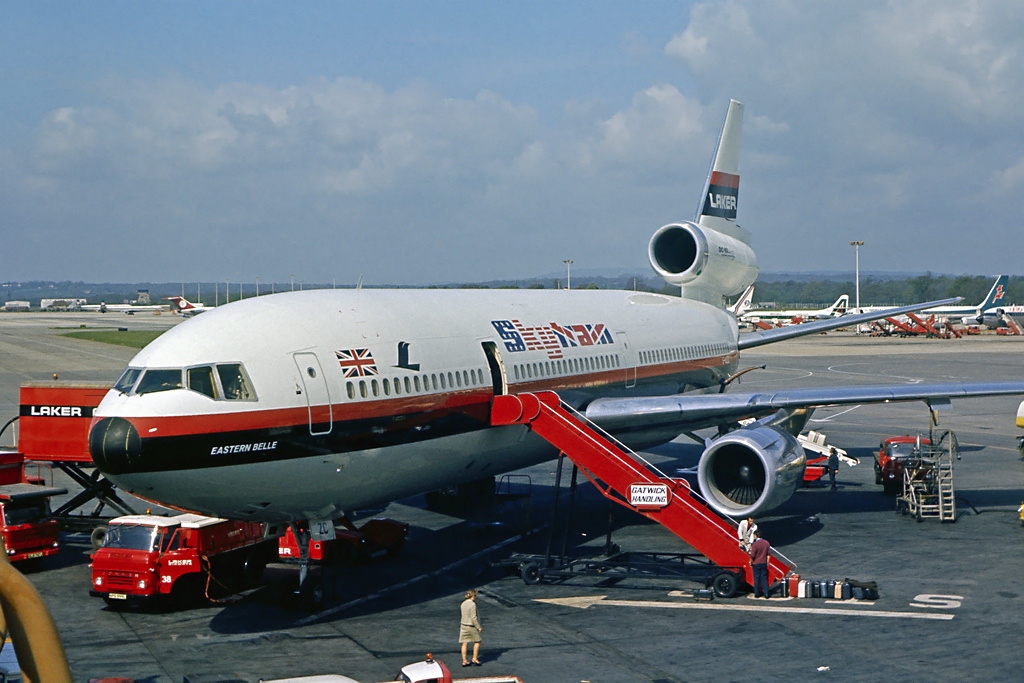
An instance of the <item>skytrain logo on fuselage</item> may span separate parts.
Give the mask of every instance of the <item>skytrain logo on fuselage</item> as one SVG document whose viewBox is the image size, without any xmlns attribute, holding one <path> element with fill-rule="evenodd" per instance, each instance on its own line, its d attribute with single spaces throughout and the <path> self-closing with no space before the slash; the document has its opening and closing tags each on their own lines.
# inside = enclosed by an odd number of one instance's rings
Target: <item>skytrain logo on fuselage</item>
<svg viewBox="0 0 1024 683">
<path fill-rule="evenodd" d="M 590 324 L 560 325 L 554 322 L 544 325 L 531 327 L 523 325 L 519 320 L 493 320 L 492 324 L 504 342 L 505 347 L 509 352 L 532 351 L 542 350 L 547 352 L 548 358 L 559 359 L 563 357 L 562 350 L 566 348 L 600 345 L 614 343 L 612 335 L 605 324 Z"/>
</svg>

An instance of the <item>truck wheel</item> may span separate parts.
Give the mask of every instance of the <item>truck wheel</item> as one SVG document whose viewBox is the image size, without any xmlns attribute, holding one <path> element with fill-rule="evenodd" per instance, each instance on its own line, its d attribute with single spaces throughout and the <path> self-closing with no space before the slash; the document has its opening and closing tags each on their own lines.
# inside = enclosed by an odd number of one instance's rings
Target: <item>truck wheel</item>
<svg viewBox="0 0 1024 683">
<path fill-rule="evenodd" d="M 728 572 L 721 572 L 714 577 L 712 581 L 712 586 L 716 597 L 723 598 L 731 598 L 735 596 L 737 588 L 737 581 L 736 576 Z"/>
<path fill-rule="evenodd" d="M 535 585 L 541 582 L 540 565 L 535 562 L 530 562 L 520 566 L 520 575 L 526 585 Z"/>
<path fill-rule="evenodd" d="M 95 550 L 101 547 L 107 531 L 107 527 L 103 525 L 94 528 L 90 535 L 90 541 L 93 549 Z"/>
<path fill-rule="evenodd" d="M 302 603 L 306 609 L 313 610 L 320 608 L 325 602 L 326 593 L 323 581 L 316 580 L 308 582 L 301 590 Z"/>
<path fill-rule="evenodd" d="M 249 554 L 245 560 L 242 571 L 243 581 L 244 588 L 253 588 L 259 586 L 263 581 L 263 576 L 267 562 L 265 557 L 254 551 Z"/>
</svg>

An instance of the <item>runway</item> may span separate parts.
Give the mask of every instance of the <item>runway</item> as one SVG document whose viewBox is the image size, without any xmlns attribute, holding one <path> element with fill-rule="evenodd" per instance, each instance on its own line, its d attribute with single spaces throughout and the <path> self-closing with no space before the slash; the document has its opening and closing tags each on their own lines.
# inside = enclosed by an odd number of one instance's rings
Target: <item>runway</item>
<svg viewBox="0 0 1024 683">
<path fill-rule="evenodd" d="M 401 556 L 337 573 L 328 607 L 318 615 L 287 609 L 258 591 L 233 602 L 179 612 L 114 612 L 89 595 L 88 538 L 67 535 L 62 554 L 29 575 L 52 610 L 63 638 L 75 680 L 119 676 L 155 683 L 177 683 L 186 674 L 242 674 L 255 679 L 337 672 L 365 682 L 392 680 L 399 668 L 432 652 L 458 674 L 458 606 L 467 587 L 479 587 L 478 605 L 483 624 L 482 665 L 472 675 L 517 674 L 527 681 L 660 682 L 757 680 L 790 682 L 824 674 L 841 681 L 932 680 L 1009 681 L 1020 676 L 1012 642 L 1024 627 L 1024 591 L 1018 583 L 1024 536 L 1016 510 L 1024 499 L 1024 466 L 1015 447 L 1017 398 L 961 400 L 940 414 L 940 427 L 957 432 L 964 456 L 955 466 L 959 519 L 952 525 L 894 515 L 895 503 L 873 483 L 872 452 L 886 435 L 927 432 L 928 411 L 922 403 L 819 409 L 809 425 L 862 461 L 858 467 L 841 468 L 837 493 L 822 485 L 801 490 L 784 506 L 758 522 L 765 536 L 809 578 L 877 580 L 881 596 L 874 604 L 815 600 L 754 601 L 745 597 L 695 604 L 682 582 L 623 582 L 611 587 L 594 580 L 533 587 L 489 564 L 514 551 L 542 552 L 549 537 L 555 462 L 528 469 L 512 481 L 519 492 L 531 487 L 534 495 L 457 517 L 427 511 L 421 496 L 401 501 L 378 513 L 409 522 L 413 531 Z M 879 339 L 832 332 L 744 352 L 741 366 L 768 365 L 743 377 L 741 390 L 877 383 L 1021 378 L 1024 339 L 989 335 L 953 340 Z M 114 382 L 136 350 L 61 337 L 61 329 L 89 325 L 156 327 L 176 324 L 172 317 L 101 314 L 0 314 L 0 419 L 16 415 L 20 383 L 51 378 Z M 603 547 L 609 514 L 608 503 L 589 485 L 581 486 L 568 547 Z M 670 532 L 619 509 L 613 512 L 613 538 L 624 550 L 685 550 Z M 702 449 L 685 437 L 648 454 L 662 470 L 693 466 Z"/>
</svg>

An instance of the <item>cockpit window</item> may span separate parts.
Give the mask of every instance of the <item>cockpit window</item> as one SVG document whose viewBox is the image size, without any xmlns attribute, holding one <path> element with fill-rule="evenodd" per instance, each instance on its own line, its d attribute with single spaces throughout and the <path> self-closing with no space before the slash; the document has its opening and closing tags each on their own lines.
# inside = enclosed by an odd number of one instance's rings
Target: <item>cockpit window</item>
<svg viewBox="0 0 1024 683">
<path fill-rule="evenodd" d="M 145 372 L 136 389 L 136 394 L 142 394 L 159 392 L 182 388 L 182 369 L 150 369 Z"/>
<path fill-rule="evenodd" d="M 128 367 L 114 386 L 114 389 L 124 394 L 128 394 L 131 390 L 137 380 L 142 373 L 142 369 Z"/>
<path fill-rule="evenodd" d="M 206 366 L 202 367 L 187 369 L 188 388 L 192 390 L 208 396 L 211 398 L 217 398 L 217 394 L 212 367 Z"/>
<path fill-rule="evenodd" d="M 225 400 L 255 400 L 256 396 L 241 364 L 220 364 L 216 366 Z"/>
</svg>

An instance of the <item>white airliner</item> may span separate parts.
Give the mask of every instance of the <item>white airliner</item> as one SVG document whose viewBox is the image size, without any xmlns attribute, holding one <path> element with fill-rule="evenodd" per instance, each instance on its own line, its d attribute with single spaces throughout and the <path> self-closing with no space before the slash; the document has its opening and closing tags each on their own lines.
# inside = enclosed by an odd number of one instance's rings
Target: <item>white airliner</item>
<svg viewBox="0 0 1024 683">
<path fill-rule="evenodd" d="M 811 320 L 827 319 L 844 315 L 849 308 L 849 295 L 843 294 L 830 306 L 824 308 L 812 310 L 796 309 L 783 310 L 761 309 L 748 308 L 745 313 L 740 316 L 742 320 L 751 320 L 756 319 L 765 320 L 801 322 Z"/>
<path fill-rule="evenodd" d="M 1005 301 L 1007 294 L 1006 288 L 1008 281 L 1008 275 L 999 275 L 996 279 L 985 298 L 977 306 L 951 305 L 934 306 L 920 312 L 927 317 L 933 315 L 938 318 L 967 325 L 980 324 L 978 318 L 991 309 L 999 306 Z M 884 307 L 862 307 L 851 312 L 876 313 L 885 309 Z"/>
<path fill-rule="evenodd" d="M 76 310 L 105 313 L 110 312 L 119 312 L 131 315 L 138 312 L 147 312 L 166 311 L 169 306 L 160 304 L 148 305 L 122 304 L 108 304 L 102 302 L 99 304 L 82 304 L 76 307 Z"/>
<path fill-rule="evenodd" d="M 667 281 L 682 287 L 683 297 L 628 291 L 560 290 L 308 290 L 240 300 L 180 323 L 143 349 L 94 412 L 89 449 L 99 469 L 122 489 L 171 506 L 227 518 L 290 522 L 320 529 L 349 512 L 532 465 L 557 456 L 556 450 L 524 425 L 490 426 L 491 399 L 497 394 L 550 390 L 632 446 L 641 447 L 669 441 L 684 431 L 718 426 L 723 435 L 710 440 L 697 468 L 700 490 L 716 510 L 736 517 L 761 513 L 785 502 L 802 481 L 806 455 L 795 437 L 815 406 L 915 400 L 943 403 L 954 397 L 1024 393 L 1024 383 L 857 386 L 758 393 L 719 393 L 739 367 L 741 350 L 876 318 L 879 314 L 837 318 L 740 335 L 735 317 L 721 305 L 724 296 L 738 296 L 759 273 L 746 231 L 736 224 L 741 103 L 731 102 L 696 220 L 668 224 L 654 232 L 648 251 L 653 268 Z M 947 301 L 889 309 L 894 315 Z"/>
<path fill-rule="evenodd" d="M 1004 316 L 1007 316 L 1019 325 L 1024 323 L 1024 306 L 1018 305 L 1009 305 L 986 309 L 974 319 L 977 324 L 982 324 L 990 328 L 995 328 L 1006 325 Z"/>
</svg>

